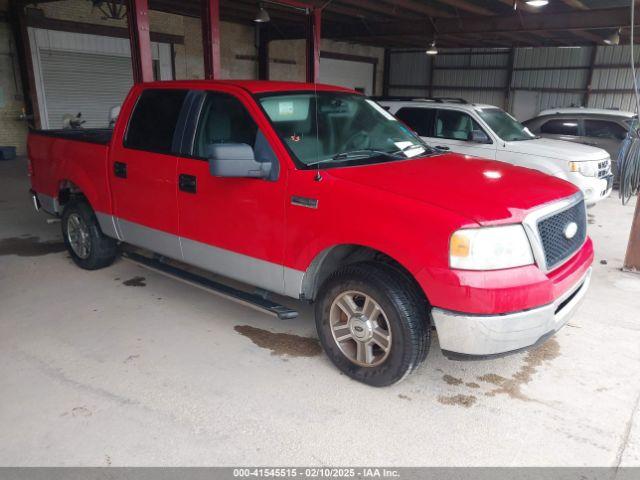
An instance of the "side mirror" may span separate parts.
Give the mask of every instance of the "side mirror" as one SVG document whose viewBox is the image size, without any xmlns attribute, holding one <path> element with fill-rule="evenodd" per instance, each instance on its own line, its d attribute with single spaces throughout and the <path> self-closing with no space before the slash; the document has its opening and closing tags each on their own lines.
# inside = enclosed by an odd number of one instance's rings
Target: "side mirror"
<svg viewBox="0 0 640 480">
<path fill-rule="evenodd" d="M 256 162 L 253 147 L 246 144 L 230 144 L 212 144 L 207 147 L 207 156 L 209 159 L 209 166 L 211 175 L 219 177 L 240 178 L 268 178 L 270 175 L 272 164 L 268 162 Z"/>
<path fill-rule="evenodd" d="M 473 130 L 470 135 L 469 138 L 471 142 L 483 144 L 487 144 L 491 143 L 491 141 L 487 134 L 484 131 L 480 130 Z"/>
</svg>

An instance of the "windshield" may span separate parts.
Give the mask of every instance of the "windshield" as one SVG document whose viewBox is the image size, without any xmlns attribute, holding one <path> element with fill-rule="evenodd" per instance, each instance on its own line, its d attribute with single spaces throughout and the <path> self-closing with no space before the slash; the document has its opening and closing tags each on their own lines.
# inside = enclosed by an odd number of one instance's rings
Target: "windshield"
<svg viewBox="0 0 640 480">
<path fill-rule="evenodd" d="M 259 101 L 279 136 L 302 166 L 311 166 L 321 163 L 329 165 L 352 161 L 360 163 L 370 161 L 384 161 L 411 158 L 431 151 L 429 147 L 407 127 L 375 102 L 360 95 L 336 92 L 304 92 L 289 94 L 272 94 L 260 96 Z"/>
<path fill-rule="evenodd" d="M 477 109 L 479 115 L 500 138 L 505 141 L 519 141 L 535 139 L 536 137 L 528 128 L 524 126 L 514 118 L 499 108 L 490 108 L 486 109 Z"/>
</svg>

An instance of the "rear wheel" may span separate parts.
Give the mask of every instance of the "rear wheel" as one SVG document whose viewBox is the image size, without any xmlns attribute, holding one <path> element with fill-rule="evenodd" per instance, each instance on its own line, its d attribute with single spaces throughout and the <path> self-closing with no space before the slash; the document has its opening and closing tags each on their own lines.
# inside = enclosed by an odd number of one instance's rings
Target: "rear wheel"
<svg viewBox="0 0 640 480">
<path fill-rule="evenodd" d="M 84 200 L 79 199 L 70 201 L 66 206 L 62 216 L 62 231 L 65 244 L 74 262 L 83 269 L 94 270 L 108 266 L 113 262 L 117 254 L 117 241 L 104 235 L 100 229 L 96 216 L 88 203 Z"/>
<path fill-rule="evenodd" d="M 372 263 L 358 263 L 339 270 L 326 281 L 319 292 L 315 315 L 319 337 L 325 351 L 331 360 L 339 369 L 352 378 L 373 386 L 387 386 L 402 380 L 424 360 L 430 343 L 430 333 L 426 301 L 419 301 L 413 286 L 404 275 L 388 266 Z"/>
</svg>

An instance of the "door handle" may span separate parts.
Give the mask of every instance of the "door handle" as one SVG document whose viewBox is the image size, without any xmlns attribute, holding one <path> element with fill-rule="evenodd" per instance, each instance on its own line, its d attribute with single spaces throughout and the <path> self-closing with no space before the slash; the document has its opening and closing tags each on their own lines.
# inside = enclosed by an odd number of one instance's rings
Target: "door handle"
<svg viewBox="0 0 640 480">
<path fill-rule="evenodd" d="M 190 193 L 196 193 L 197 189 L 197 179 L 195 176 L 186 174 L 179 174 L 179 190 Z"/>
<path fill-rule="evenodd" d="M 113 171 L 115 176 L 121 178 L 127 178 L 127 164 L 125 163 L 116 161 L 113 165 Z"/>
<path fill-rule="evenodd" d="M 450 149 L 451 148 L 447 146 L 443 146 L 437 145 L 439 146 L 435 146 L 436 149 L 444 151 L 449 151 Z"/>
</svg>

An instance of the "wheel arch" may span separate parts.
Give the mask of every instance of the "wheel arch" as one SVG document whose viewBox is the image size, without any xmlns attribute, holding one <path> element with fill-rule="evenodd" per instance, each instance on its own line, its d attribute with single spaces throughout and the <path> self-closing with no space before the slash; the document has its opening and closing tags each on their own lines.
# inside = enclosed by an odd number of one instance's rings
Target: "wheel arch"
<svg viewBox="0 0 640 480">
<path fill-rule="evenodd" d="M 412 287 L 428 302 L 426 294 L 410 270 L 392 256 L 374 248 L 357 244 L 339 244 L 327 248 L 317 254 L 305 272 L 302 282 L 301 289 L 302 297 L 308 300 L 315 300 L 319 289 L 328 277 L 341 268 L 351 264 L 363 262 L 372 262 L 388 266 L 406 277 Z"/>
</svg>

